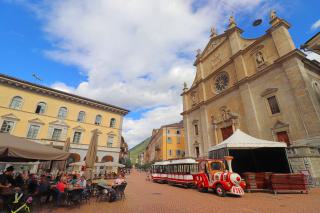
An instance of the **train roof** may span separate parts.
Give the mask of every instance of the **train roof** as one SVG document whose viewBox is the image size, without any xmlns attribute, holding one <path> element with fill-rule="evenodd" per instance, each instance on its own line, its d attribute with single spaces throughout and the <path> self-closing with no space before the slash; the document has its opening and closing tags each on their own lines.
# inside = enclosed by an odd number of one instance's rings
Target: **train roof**
<svg viewBox="0 0 320 213">
<path fill-rule="evenodd" d="M 198 164 L 198 163 L 195 159 L 189 158 L 185 159 L 180 159 L 170 160 L 158 162 L 155 162 L 153 165 L 157 166 L 164 165 L 182 164 Z"/>
<path fill-rule="evenodd" d="M 171 162 L 168 164 L 196 164 L 198 163 L 195 159 L 189 158 L 185 158 L 187 159 L 180 159 L 172 160 L 168 160 Z"/>
<path fill-rule="evenodd" d="M 156 162 L 152 165 L 167 165 L 171 162 L 167 161 L 162 161 L 158 162 Z"/>
</svg>

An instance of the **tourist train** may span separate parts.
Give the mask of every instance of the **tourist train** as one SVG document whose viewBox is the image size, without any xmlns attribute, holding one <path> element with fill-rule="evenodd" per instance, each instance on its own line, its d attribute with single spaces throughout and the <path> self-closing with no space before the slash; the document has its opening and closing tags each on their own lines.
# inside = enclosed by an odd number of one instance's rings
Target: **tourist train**
<svg viewBox="0 0 320 213">
<path fill-rule="evenodd" d="M 227 194 L 231 194 L 240 196 L 244 194 L 244 190 L 246 185 L 244 181 L 241 178 L 239 174 L 233 172 L 232 169 L 231 162 L 233 158 L 232 156 L 225 156 L 228 166 L 228 170 L 226 170 L 226 166 L 222 160 L 208 159 L 203 159 L 197 160 L 189 158 L 187 159 L 179 159 L 163 161 L 154 163 L 151 168 L 151 177 L 154 182 L 163 183 L 173 184 L 178 185 L 182 185 L 186 187 L 195 187 L 202 192 L 206 192 L 211 189 L 215 191 L 217 195 L 222 197 Z"/>
</svg>

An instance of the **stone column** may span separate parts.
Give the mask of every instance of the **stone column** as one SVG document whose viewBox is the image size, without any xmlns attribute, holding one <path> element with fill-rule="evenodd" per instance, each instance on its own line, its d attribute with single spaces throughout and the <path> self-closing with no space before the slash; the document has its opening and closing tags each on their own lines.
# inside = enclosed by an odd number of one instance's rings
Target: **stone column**
<svg viewBox="0 0 320 213">
<path fill-rule="evenodd" d="M 270 24 L 273 26 L 266 32 L 270 33 L 274 42 L 279 55 L 279 57 L 281 57 L 285 55 L 295 49 L 295 46 L 291 37 L 288 30 L 290 27 L 289 23 L 288 23 L 284 20 L 281 19 L 277 17 L 276 17 L 270 21 Z"/>
<path fill-rule="evenodd" d="M 291 89 L 298 111 L 298 115 L 304 127 L 305 133 L 307 137 L 311 137 L 320 135 L 320 119 L 319 115 L 316 111 L 311 99 L 311 97 L 309 93 L 311 88 L 308 91 L 308 86 L 310 87 L 308 77 L 309 79 L 307 72 L 304 67 L 303 62 L 299 58 L 295 57 L 291 57 L 282 64 L 282 66 L 290 84 Z"/>
<path fill-rule="evenodd" d="M 207 114 L 206 106 L 203 106 L 203 104 L 200 108 L 200 135 L 202 140 L 201 147 L 201 152 L 202 150 L 201 156 L 206 156 L 208 155 L 209 143 L 210 138 L 209 137 L 209 131 L 208 133 L 209 125 L 210 125 L 209 122 Z"/>
<path fill-rule="evenodd" d="M 190 126 L 189 117 L 188 115 L 184 115 L 183 118 L 184 133 L 185 147 L 185 156 L 188 157 L 193 157 L 192 154 L 191 149 L 192 151 L 192 144 L 190 132 L 191 131 Z"/>
<path fill-rule="evenodd" d="M 251 91 L 250 84 L 248 83 L 244 83 L 246 84 L 242 84 L 239 88 L 241 98 L 245 114 L 244 118 L 250 135 L 261 138 L 261 126 L 260 126 L 258 114 L 256 109 L 255 102 L 253 98 L 253 95 Z"/>
</svg>

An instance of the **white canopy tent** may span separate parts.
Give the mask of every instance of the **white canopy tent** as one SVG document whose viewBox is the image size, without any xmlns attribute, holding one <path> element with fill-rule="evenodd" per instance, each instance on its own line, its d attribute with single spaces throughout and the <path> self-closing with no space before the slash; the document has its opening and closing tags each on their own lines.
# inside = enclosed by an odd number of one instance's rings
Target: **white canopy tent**
<svg viewBox="0 0 320 213">
<path fill-rule="evenodd" d="M 237 129 L 232 135 L 221 143 L 217 145 L 210 147 L 209 150 L 210 151 L 216 150 L 224 148 L 238 148 L 253 149 L 257 148 L 276 147 L 287 147 L 286 143 L 282 142 L 277 142 L 260 139 L 251 136 L 243 132 L 239 129 Z"/>
<path fill-rule="evenodd" d="M 277 142 L 260 139 L 253 137 L 243 132 L 238 128 L 232 135 L 221 143 L 217 145 L 213 146 L 209 148 L 209 157 L 216 159 L 223 159 L 224 156 L 230 155 L 234 156 L 233 165 L 235 171 L 240 173 L 243 172 L 290 172 L 290 168 L 286 152 L 286 143 L 281 142 Z"/>
</svg>

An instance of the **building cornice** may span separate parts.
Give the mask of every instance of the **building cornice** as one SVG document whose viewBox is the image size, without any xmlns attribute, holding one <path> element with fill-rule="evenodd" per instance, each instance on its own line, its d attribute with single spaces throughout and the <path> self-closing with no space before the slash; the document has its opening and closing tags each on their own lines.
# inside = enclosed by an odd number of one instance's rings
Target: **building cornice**
<svg viewBox="0 0 320 213">
<path fill-rule="evenodd" d="M 94 100 L 73 94 L 64 92 L 37 84 L 36 84 L 19 79 L 9 76 L 2 74 L 0 74 L 0 83 L 8 85 L 14 87 L 24 89 L 26 89 L 33 92 L 38 93 L 49 96 L 77 103 L 86 105 L 92 107 L 98 108 L 106 111 L 118 114 L 123 115 L 123 116 L 129 113 L 129 110 L 122 108 L 109 104 Z"/>
</svg>

